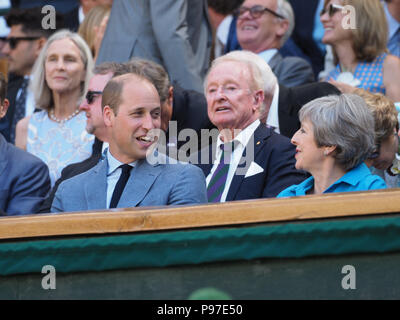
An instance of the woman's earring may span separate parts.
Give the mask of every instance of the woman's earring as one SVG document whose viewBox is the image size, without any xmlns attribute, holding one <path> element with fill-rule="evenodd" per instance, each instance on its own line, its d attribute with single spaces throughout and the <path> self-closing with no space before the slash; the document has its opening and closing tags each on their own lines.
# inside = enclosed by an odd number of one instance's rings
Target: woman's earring
<svg viewBox="0 0 400 320">
<path fill-rule="evenodd" d="M 328 150 L 324 150 L 324 156 L 328 156 L 329 152 Z"/>
</svg>

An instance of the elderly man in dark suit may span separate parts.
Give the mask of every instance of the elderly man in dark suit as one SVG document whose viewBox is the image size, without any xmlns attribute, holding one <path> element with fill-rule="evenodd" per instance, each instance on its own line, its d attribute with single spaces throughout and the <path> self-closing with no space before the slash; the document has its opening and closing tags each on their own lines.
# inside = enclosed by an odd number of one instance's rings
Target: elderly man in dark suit
<svg viewBox="0 0 400 320">
<path fill-rule="evenodd" d="M 5 140 L 2 134 L 0 134 L 0 215 L 19 215 L 36 213 L 44 199 L 50 188 L 50 182 L 49 171 L 45 163 L 31 154 L 17 148 L 12 145 Z M 6 82 L 4 76 L 0 72 L 0 119 L 3 118 L 7 111 L 9 103 L 5 98 L 6 92 Z"/>
<path fill-rule="evenodd" d="M 264 89 L 266 85 L 266 80 L 256 63 L 251 60 L 258 56 L 250 52 L 236 51 L 216 59 L 213 63 L 205 82 L 205 92 L 207 100 L 209 117 L 219 130 L 219 134 L 216 143 L 209 148 L 199 151 L 200 166 L 206 176 L 208 198 L 209 202 L 223 202 L 227 201 L 274 197 L 287 186 L 298 183 L 304 179 L 305 175 L 295 169 L 295 149 L 288 138 L 278 134 L 260 122 L 260 109 L 264 103 Z"/>
<path fill-rule="evenodd" d="M 278 78 L 279 83 L 289 87 L 300 85 L 313 82 L 315 79 L 311 65 L 305 60 L 299 57 L 282 57 L 278 51 L 290 36 L 294 26 L 294 15 L 290 3 L 284 0 L 246 0 L 240 8 L 236 10 L 237 22 L 237 35 L 238 41 L 242 49 L 250 51 L 260 55 L 270 66 Z"/>
</svg>

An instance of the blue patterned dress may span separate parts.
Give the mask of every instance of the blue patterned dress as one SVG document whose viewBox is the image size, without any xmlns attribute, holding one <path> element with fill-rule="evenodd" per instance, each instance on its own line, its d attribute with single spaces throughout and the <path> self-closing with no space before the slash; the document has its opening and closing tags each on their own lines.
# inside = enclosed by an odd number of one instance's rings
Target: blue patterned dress
<svg viewBox="0 0 400 320">
<path fill-rule="evenodd" d="M 385 94 L 386 92 L 383 82 L 383 64 L 387 55 L 388 54 L 384 53 L 379 56 L 372 62 L 359 62 L 356 67 L 354 74 L 354 77 L 362 83 L 357 87 L 374 93 L 380 93 Z M 340 65 L 337 65 L 335 69 L 331 71 L 325 80 L 328 81 L 332 79 L 336 81 L 341 72 Z"/>
<path fill-rule="evenodd" d="M 92 145 L 94 141 L 94 136 L 87 133 L 85 129 L 86 125 L 86 116 L 84 112 L 80 112 L 78 115 L 63 123 L 57 123 L 49 118 L 47 111 L 40 111 L 31 115 L 28 126 L 27 145 L 27 151 L 42 159 L 48 165 L 50 173 L 51 185 L 52 187 L 56 180 L 61 176 L 61 172 L 64 167 L 72 163 L 79 162 L 88 158 L 91 154 Z"/>
</svg>

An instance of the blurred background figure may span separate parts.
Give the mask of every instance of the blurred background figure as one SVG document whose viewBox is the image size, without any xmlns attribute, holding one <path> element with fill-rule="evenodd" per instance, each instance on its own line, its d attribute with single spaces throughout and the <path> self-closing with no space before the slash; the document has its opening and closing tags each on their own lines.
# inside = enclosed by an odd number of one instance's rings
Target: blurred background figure
<svg viewBox="0 0 400 320">
<path fill-rule="evenodd" d="M 399 146 L 399 141 L 398 132 L 399 128 L 397 112 L 393 102 L 381 94 L 374 94 L 358 88 L 354 93 L 362 97 L 373 114 L 375 122 L 375 150 L 370 157 L 366 160 L 366 164 L 370 167 L 372 173 L 379 175 L 384 179 L 388 187 L 399 187 L 398 181 L 399 176 L 394 174 L 391 169 L 393 164 L 397 162 L 396 154 L 397 154 Z"/>
<path fill-rule="evenodd" d="M 400 0 L 384 0 L 383 4 L 388 24 L 388 48 L 391 54 L 396 55 L 394 56 L 400 57 Z"/>
<path fill-rule="evenodd" d="M 90 11 L 93 8 L 97 6 L 105 6 L 111 8 L 113 0 L 78 0 L 79 4 L 71 10 L 65 13 L 64 17 L 65 21 L 65 27 L 74 32 L 78 31 L 80 25 L 84 20 L 86 16 Z"/>
<path fill-rule="evenodd" d="M 168 72 L 173 84 L 177 83 L 183 88 L 202 92 L 203 79 L 209 66 L 212 40 L 212 34 L 207 12 L 207 0 L 127 0 L 123 1 L 114 1 L 110 16 L 97 59 L 96 64 L 109 61 L 126 62 L 133 57 L 144 58 L 161 64 Z"/>
<path fill-rule="evenodd" d="M 62 28 L 62 17 L 56 14 L 56 30 L 52 29 L 42 29 L 42 21 L 43 15 L 39 6 L 34 8 L 20 9 L 12 9 L 6 16 L 6 21 L 10 29 L 2 49 L 2 54 L 7 58 L 8 66 L 8 92 L 7 97 L 10 102 L 10 107 L 6 116 L 0 122 L 0 131 L 9 142 L 15 143 L 15 130 L 17 122 L 24 117 L 33 113 L 35 108 L 33 93 L 28 90 L 28 86 L 32 68 L 38 56 L 48 37 L 52 35 L 58 28 Z"/>
<path fill-rule="evenodd" d="M 285 197 L 338 192 L 361 191 L 376 189 L 382 189 L 387 186 L 381 177 L 372 174 L 364 162 L 372 153 L 375 147 L 374 135 L 374 119 L 372 113 L 361 97 L 351 94 L 343 94 L 339 96 L 334 95 L 316 99 L 303 106 L 299 113 L 301 128 L 296 132 L 291 141 L 296 147 L 296 168 L 309 172 L 312 176 L 300 184 L 289 187 L 281 192 L 277 197 Z"/>
<path fill-rule="evenodd" d="M 87 133 L 85 129 L 86 123 L 86 115 L 79 110 L 79 105 L 84 96 L 93 68 L 93 61 L 90 50 L 86 43 L 78 34 L 65 30 L 61 30 L 48 39 L 34 66 L 33 73 L 32 90 L 35 94 L 36 106 L 43 110 L 21 120 L 17 125 L 16 146 L 28 151 L 42 159 L 49 167 L 52 186 L 60 176 L 61 170 L 68 164 L 81 161 L 90 156 L 94 136 Z"/>
<path fill-rule="evenodd" d="M 111 9 L 105 6 L 96 6 L 90 10 L 81 24 L 78 30 L 78 34 L 85 40 L 91 50 L 93 57 L 95 63 L 101 44 L 108 21 L 109 16 Z"/>
<path fill-rule="evenodd" d="M 335 69 L 324 79 L 330 81 L 344 92 L 351 92 L 355 86 L 375 93 L 382 93 L 395 102 L 400 101 L 400 59 L 387 53 L 388 28 L 383 8 L 379 0 L 325 0 L 324 9 L 321 13 L 321 20 L 324 26 L 325 32 L 322 40 L 325 44 L 329 44 L 333 46 L 335 60 L 337 64 Z M 345 29 L 342 24 L 345 15 L 342 11 L 344 5 L 350 5 L 354 7 L 356 15 L 355 20 L 357 26 L 353 29 L 349 28 Z M 349 19 L 348 13 L 345 19 Z"/>
</svg>

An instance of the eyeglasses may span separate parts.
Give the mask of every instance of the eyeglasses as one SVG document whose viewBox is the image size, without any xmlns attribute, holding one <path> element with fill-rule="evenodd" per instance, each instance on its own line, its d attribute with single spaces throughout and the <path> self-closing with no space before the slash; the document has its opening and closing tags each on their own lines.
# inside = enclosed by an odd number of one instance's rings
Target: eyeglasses
<svg viewBox="0 0 400 320">
<path fill-rule="evenodd" d="M 340 5 L 335 4 L 331 4 L 326 8 L 325 8 L 321 11 L 320 16 L 324 15 L 327 11 L 330 18 L 331 17 L 332 17 L 336 12 L 341 11 L 345 8 L 344 7 Z"/>
<path fill-rule="evenodd" d="M 15 37 L 3 38 L 2 40 L 9 43 L 9 45 L 12 50 L 15 49 L 19 42 L 20 41 L 24 40 L 26 41 L 30 41 L 39 39 L 41 37 L 36 37 L 30 36 L 32 37 Z"/>
<path fill-rule="evenodd" d="M 86 95 L 86 99 L 88 103 L 88 104 L 92 104 L 94 100 L 97 95 L 100 95 L 104 92 L 100 91 L 88 91 Z"/>
<path fill-rule="evenodd" d="M 256 19 L 260 17 L 264 12 L 268 12 L 277 17 L 282 19 L 286 19 L 286 18 L 279 14 L 275 12 L 270 9 L 264 7 L 260 5 L 257 5 L 250 8 L 242 6 L 237 9 L 234 11 L 234 15 L 237 17 L 239 17 L 245 13 L 245 12 L 249 11 L 250 14 L 252 18 Z"/>
</svg>

